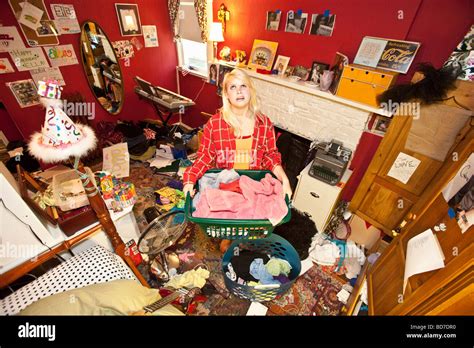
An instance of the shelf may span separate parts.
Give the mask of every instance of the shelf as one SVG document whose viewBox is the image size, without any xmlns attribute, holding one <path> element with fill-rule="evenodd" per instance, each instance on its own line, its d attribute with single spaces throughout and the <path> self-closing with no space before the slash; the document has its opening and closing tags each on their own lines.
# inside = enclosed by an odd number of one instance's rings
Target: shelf
<svg viewBox="0 0 474 348">
<path fill-rule="evenodd" d="M 265 81 L 304 92 L 319 97 L 352 107 L 369 112 L 384 116 L 391 117 L 392 114 L 383 109 L 360 103 L 331 94 L 333 93 L 322 91 L 316 87 L 310 87 L 305 85 L 305 81 L 301 81 L 295 82 L 285 77 L 281 77 L 276 75 L 265 74 L 261 74 L 253 70 L 243 68 L 239 68 L 246 71 L 249 76 Z M 219 60 L 219 64 L 234 68 L 237 66 Z"/>
<path fill-rule="evenodd" d="M 391 114 L 383 109 L 374 107 L 349 100 L 332 94 L 332 93 L 319 90 L 318 88 L 306 86 L 305 81 L 301 81 L 295 82 L 288 79 L 284 77 L 280 77 L 276 75 L 270 75 L 260 74 L 256 72 L 251 70 L 245 71 L 252 77 L 272 83 L 276 84 L 297 90 L 320 97 L 326 99 L 342 104 L 366 111 L 389 117 L 391 117 Z"/>
</svg>

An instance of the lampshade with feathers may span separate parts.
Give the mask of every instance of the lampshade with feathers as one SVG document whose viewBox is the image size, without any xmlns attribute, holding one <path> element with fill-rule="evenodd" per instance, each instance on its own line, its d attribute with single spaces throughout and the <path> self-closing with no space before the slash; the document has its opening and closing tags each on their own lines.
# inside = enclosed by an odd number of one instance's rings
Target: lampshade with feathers
<svg viewBox="0 0 474 348">
<path fill-rule="evenodd" d="M 55 163 L 67 160 L 71 157 L 80 158 L 95 148 L 97 141 L 94 131 L 89 126 L 85 125 L 75 124 L 62 109 L 62 103 L 61 99 L 41 97 L 40 100 L 46 109 L 45 120 L 40 133 L 36 132 L 32 135 L 28 145 L 30 153 L 38 159 L 46 163 Z M 60 92 L 54 95 L 59 98 Z M 44 95 L 39 92 L 40 95 Z"/>
</svg>

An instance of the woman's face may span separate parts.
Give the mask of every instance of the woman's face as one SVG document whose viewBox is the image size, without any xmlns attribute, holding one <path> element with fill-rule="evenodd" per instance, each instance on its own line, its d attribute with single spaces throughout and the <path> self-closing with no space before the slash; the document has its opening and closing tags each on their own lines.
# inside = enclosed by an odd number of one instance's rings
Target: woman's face
<svg viewBox="0 0 474 348">
<path fill-rule="evenodd" d="M 238 108 L 242 108 L 247 107 L 250 101 L 250 90 L 248 85 L 244 81 L 237 77 L 233 77 L 228 83 L 226 92 L 229 101 L 232 106 Z"/>
</svg>

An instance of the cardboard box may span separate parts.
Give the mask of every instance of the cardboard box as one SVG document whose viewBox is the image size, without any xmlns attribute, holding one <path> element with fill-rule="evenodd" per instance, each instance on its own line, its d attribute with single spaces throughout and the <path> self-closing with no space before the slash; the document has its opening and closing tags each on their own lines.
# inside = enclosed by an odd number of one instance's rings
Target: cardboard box
<svg viewBox="0 0 474 348">
<path fill-rule="evenodd" d="M 364 245 L 365 249 L 371 249 L 374 244 L 383 236 L 383 232 L 379 229 L 364 220 L 358 216 L 354 214 L 349 224 L 351 229 L 351 233 L 348 240 L 351 240 L 360 245 Z"/>
</svg>

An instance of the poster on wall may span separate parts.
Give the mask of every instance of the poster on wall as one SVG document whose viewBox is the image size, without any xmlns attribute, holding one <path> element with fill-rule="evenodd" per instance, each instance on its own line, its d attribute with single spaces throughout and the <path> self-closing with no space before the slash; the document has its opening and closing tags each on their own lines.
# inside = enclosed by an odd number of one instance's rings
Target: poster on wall
<svg viewBox="0 0 474 348">
<path fill-rule="evenodd" d="M 13 67 L 8 59 L 9 58 L 0 58 L 0 74 L 12 73 L 16 71 L 14 69 Z"/>
<path fill-rule="evenodd" d="M 145 47 L 158 47 L 159 45 L 158 39 L 157 36 L 157 29 L 155 25 L 143 25 L 142 27 L 143 31 L 143 35 L 145 44 Z"/>
<path fill-rule="evenodd" d="M 54 17 L 56 19 L 76 19 L 76 15 L 74 7 L 72 4 L 50 4 L 51 9 Z"/>
<path fill-rule="evenodd" d="M 407 184 L 409 180 L 412 176 L 418 167 L 421 162 L 420 160 L 414 157 L 402 152 L 400 152 L 394 162 L 392 166 L 387 174 L 387 176 L 391 177 L 403 183 L 403 184 Z"/>
<path fill-rule="evenodd" d="M 394 40 L 388 40 L 388 41 L 377 65 L 377 68 L 388 70 L 401 73 L 407 73 L 419 47 L 421 43 L 415 42 L 402 41 Z"/>
<path fill-rule="evenodd" d="M 310 35 L 331 36 L 333 32 L 335 24 L 336 15 L 313 14 L 311 24 Z"/>
<path fill-rule="evenodd" d="M 358 64 L 371 67 L 376 67 L 388 41 L 381 39 L 369 37 L 364 37 L 359 47 L 358 51 L 354 60 L 354 64 Z"/>
<path fill-rule="evenodd" d="M 281 12 L 282 11 L 279 10 L 275 11 L 267 11 L 267 13 L 266 30 L 273 31 L 278 31 L 280 23 L 281 17 Z"/>
<path fill-rule="evenodd" d="M 59 68 L 55 67 L 51 68 L 48 67 L 46 68 L 33 69 L 29 71 L 34 81 L 38 86 L 38 81 L 43 80 L 41 81 L 50 80 L 56 80 L 58 81 L 60 86 L 64 86 L 65 82 L 61 72 Z"/>
<path fill-rule="evenodd" d="M 296 11 L 289 11 L 287 15 L 286 29 L 285 30 L 286 32 L 297 33 L 301 34 L 304 33 L 306 27 L 308 16 L 307 12 L 306 14 L 301 12 L 303 11 L 300 10 Z"/>
<path fill-rule="evenodd" d="M 41 48 L 27 48 L 23 49 L 19 49 L 13 50 L 9 52 L 11 58 L 19 71 L 25 71 L 37 68 L 45 67 L 49 67 L 48 63 Z"/>
<path fill-rule="evenodd" d="M 5 83 L 10 89 L 14 95 L 17 101 L 21 108 L 29 107 L 31 106 L 40 104 L 39 97 L 34 81 L 30 79 L 25 80 L 21 80 L 12 82 Z"/>
<path fill-rule="evenodd" d="M 356 56 L 353 63 L 401 73 L 407 73 L 420 45 L 418 42 L 414 42 L 395 40 L 386 39 L 367 36 L 363 38 Z"/>
<path fill-rule="evenodd" d="M 76 17 L 76 12 L 75 14 L 74 6 L 69 4 L 50 4 L 53 15 L 55 19 L 56 26 L 60 34 L 73 34 L 80 33 L 81 29 Z"/>
<path fill-rule="evenodd" d="M 114 48 L 117 58 L 122 59 L 130 58 L 134 56 L 134 50 L 133 46 L 129 40 L 122 40 L 118 41 L 112 42 L 112 45 Z"/>
<path fill-rule="evenodd" d="M 14 49 L 20 49 L 25 48 L 25 46 L 16 27 L 14 26 L 6 26 L 4 27 L 0 26 L 0 52 L 6 52 L 10 51 Z"/>
<path fill-rule="evenodd" d="M 461 67 L 461 72 L 457 78 L 463 80 L 474 81 L 474 26 L 473 24 L 468 32 L 454 50 L 444 65 L 446 67 Z"/>
<path fill-rule="evenodd" d="M 60 35 L 71 34 L 76 34 L 81 32 L 81 29 L 79 24 L 76 19 L 57 19 L 59 20 L 55 20 L 55 23 L 57 28 Z"/>
<path fill-rule="evenodd" d="M 46 55 L 47 55 L 52 67 L 54 67 L 79 64 L 72 44 L 63 45 L 44 48 Z"/>
<path fill-rule="evenodd" d="M 18 23 L 24 36 L 26 39 L 28 46 L 33 47 L 55 45 L 59 45 L 58 36 L 56 35 L 42 35 L 38 33 L 38 27 L 42 27 L 39 31 L 45 33 L 45 30 L 52 31 L 52 26 L 47 22 L 52 20 L 49 16 L 43 0 L 8 0 L 14 17 L 18 19 Z M 38 15 L 42 12 L 41 16 Z"/>
<path fill-rule="evenodd" d="M 43 10 L 35 6 L 29 2 L 24 2 L 19 6 L 22 6 L 22 10 L 18 19 L 18 22 L 34 30 L 39 26 L 44 12 Z"/>
</svg>

